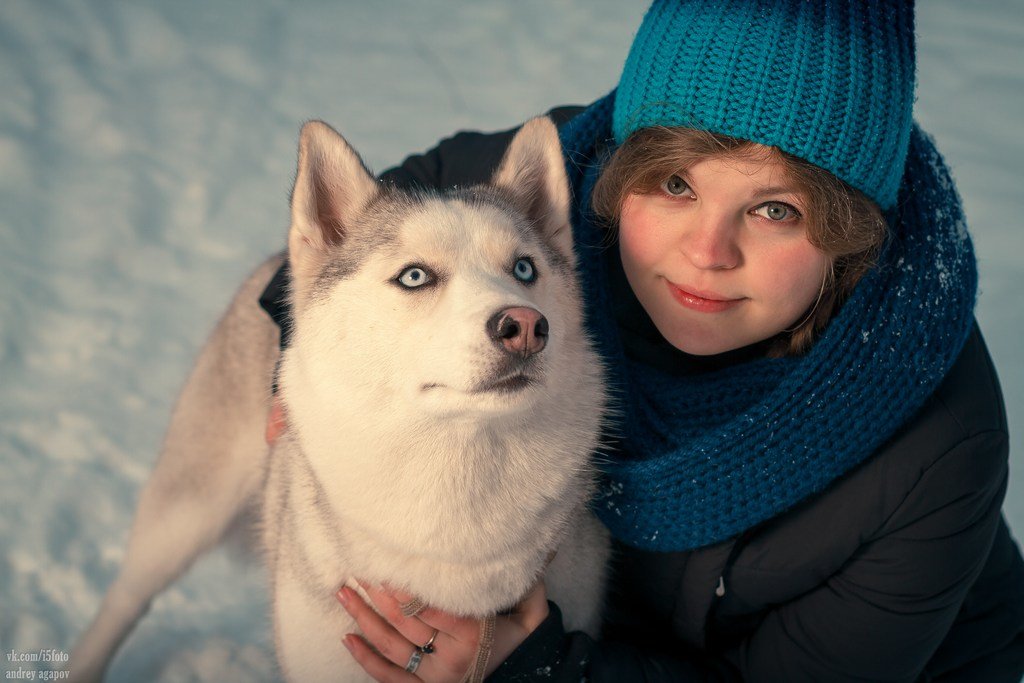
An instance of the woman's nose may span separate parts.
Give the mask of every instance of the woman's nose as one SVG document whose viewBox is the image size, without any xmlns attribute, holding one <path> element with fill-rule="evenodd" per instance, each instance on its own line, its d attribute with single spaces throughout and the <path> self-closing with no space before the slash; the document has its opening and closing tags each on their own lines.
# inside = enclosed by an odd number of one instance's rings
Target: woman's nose
<svg viewBox="0 0 1024 683">
<path fill-rule="evenodd" d="M 704 215 L 695 220 L 693 224 L 686 229 L 680 239 L 680 249 L 695 267 L 708 270 L 737 268 L 742 260 L 742 254 L 737 241 L 739 227 L 731 217 L 726 216 Z"/>
</svg>

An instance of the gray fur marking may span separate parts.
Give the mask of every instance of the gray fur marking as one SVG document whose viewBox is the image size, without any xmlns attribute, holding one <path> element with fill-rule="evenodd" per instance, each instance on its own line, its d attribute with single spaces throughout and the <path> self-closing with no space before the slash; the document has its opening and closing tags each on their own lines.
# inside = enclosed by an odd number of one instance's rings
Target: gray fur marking
<svg viewBox="0 0 1024 683">
<path fill-rule="evenodd" d="M 412 211 L 424 202 L 425 197 L 389 186 L 382 186 L 381 191 L 377 193 L 349 228 L 348 233 L 341 243 L 331 248 L 326 261 L 315 281 L 312 290 L 313 299 L 318 299 L 326 295 L 335 282 L 351 278 L 371 256 L 386 245 L 395 243 L 398 237 L 399 226 Z"/>
<path fill-rule="evenodd" d="M 446 193 L 447 197 L 461 200 L 472 206 L 494 206 L 515 217 L 514 224 L 522 240 L 528 243 L 537 243 L 551 265 L 561 276 L 570 277 L 574 275 L 571 265 L 567 257 L 552 246 L 538 226 L 523 213 L 521 206 L 512 193 L 504 189 L 485 184 L 462 189 L 455 189 Z"/>
</svg>

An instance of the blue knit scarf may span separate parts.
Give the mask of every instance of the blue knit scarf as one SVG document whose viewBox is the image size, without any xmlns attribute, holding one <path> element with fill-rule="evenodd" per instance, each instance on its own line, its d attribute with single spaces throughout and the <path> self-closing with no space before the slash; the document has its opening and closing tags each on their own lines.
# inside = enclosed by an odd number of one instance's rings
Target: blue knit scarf
<svg viewBox="0 0 1024 683">
<path fill-rule="evenodd" d="M 561 136 L 576 202 L 573 215 L 589 329 L 609 367 L 612 391 L 619 403 L 621 445 L 602 466 L 603 475 L 594 510 L 618 540 L 645 550 L 680 551 L 713 544 L 730 538 L 820 492 L 878 450 L 919 409 L 941 382 L 960 352 L 972 326 L 977 283 L 976 263 L 956 190 L 945 165 L 930 139 L 915 126 L 897 207 L 885 216 L 892 231 L 875 269 L 865 276 L 807 355 L 777 359 L 759 358 L 711 372 L 676 377 L 625 355 L 613 308 L 613 295 L 603 252 L 608 249 L 605 231 L 591 220 L 588 201 L 600 170 L 599 151 L 609 140 L 613 93 L 595 103 L 563 127 Z"/>
</svg>

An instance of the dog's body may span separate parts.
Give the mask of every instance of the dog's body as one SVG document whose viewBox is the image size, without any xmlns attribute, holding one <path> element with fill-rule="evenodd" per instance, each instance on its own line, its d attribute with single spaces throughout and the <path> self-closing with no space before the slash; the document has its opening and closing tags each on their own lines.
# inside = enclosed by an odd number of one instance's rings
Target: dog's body
<svg viewBox="0 0 1024 683">
<path fill-rule="evenodd" d="M 491 185 L 447 195 L 402 192 L 376 183 L 344 140 L 322 123 L 307 124 L 302 133 L 288 250 L 294 323 L 292 342 L 280 360 L 280 388 L 289 427 L 269 452 L 261 442 L 278 347 L 276 328 L 255 303 L 282 258 L 268 260 L 245 283 L 201 355 L 175 411 L 163 453 L 143 494 L 122 571 L 70 660 L 72 681 L 99 679 L 118 646 L 155 596 L 215 542 L 250 503 L 260 503 L 262 547 L 269 572 L 278 658 L 285 678 L 297 681 L 360 681 L 366 677 L 339 641 L 356 626 L 332 596 L 340 585 L 355 578 L 402 589 L 437 609 L 483 617 L 514 605 L 543 573 L 549 595 L 561 606 L 567 627 L 596 632 L 608 549 L 606 532 L 584 507 L 593 484 L 592 455 L 607 408 L 599 363 L 585 336 L 568 219 L 568 193 L 555 129 L 548 120 L 534 120 L 517 135 Z"/>
</svg>

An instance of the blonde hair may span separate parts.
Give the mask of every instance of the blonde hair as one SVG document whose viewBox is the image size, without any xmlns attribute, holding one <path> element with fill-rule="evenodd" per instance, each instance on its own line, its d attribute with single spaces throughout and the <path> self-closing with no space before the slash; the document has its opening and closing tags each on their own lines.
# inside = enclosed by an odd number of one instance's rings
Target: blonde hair
<svg viewBox="0 0 1024 683">
<path fill-rule="evenodd" d="M 886 236 L 886 223 L 876 203 L 826 170 L 778 149 L 731 137 L 683 127 L 649 127 L 636 131 L 609 158 L 593 190 L 591 206 L 594 213 L 613 230 L 617 227 L 624 203 L 631 194 L 645 194 L 657 191 L 666 179 L 699 162 L 712 157 L 781 162 L 796 187 L 804 196 L 808 241 L 829 258 L 831 266 L 825 275 L 818 299 L 795 326 L 782 332 L 769 344 L 768 355 L 774 357 L 797 355 L 806 351 L 849 295 L 858 281 L 873 265 Z"/>
</svg>

